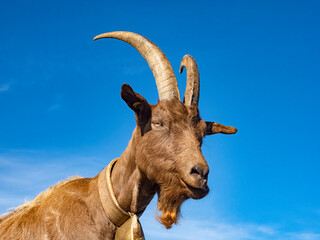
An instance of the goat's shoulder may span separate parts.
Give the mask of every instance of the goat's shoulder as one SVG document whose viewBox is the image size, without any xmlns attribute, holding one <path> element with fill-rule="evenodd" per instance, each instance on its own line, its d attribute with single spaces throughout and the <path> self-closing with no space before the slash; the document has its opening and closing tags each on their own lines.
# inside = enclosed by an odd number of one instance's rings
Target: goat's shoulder
<svg viewBox="0 0 320 240">
<path fill-rule="evenodd" d="M 0 235 L 12 236 L 16 235 L 21 237 L 26 236 L 31 237 L 32 233 L 35 236 L 43 235 L 45 233 L 54 236 L 59 233 L 71 234 L 73 235 L 82 233 L 84 237 L 87 234 L 91 236 L 98 234 L 98 226 L 103 224 L 106 220 L 104 214 L 100 213 L 102 208 L 97 187 L 97 177 L 93 178 L 86 178 L 76 177 L 71 179 L 65 180 L 39 194 L 35 199 L 16 208 L 12 212 L 5 215 L 0 219 Z M 87 227 L 87 233 L 82 229 L 84 223 Z M 29 231 L 29 233 L 24 233 L 24 231 Z"/>
</svg>

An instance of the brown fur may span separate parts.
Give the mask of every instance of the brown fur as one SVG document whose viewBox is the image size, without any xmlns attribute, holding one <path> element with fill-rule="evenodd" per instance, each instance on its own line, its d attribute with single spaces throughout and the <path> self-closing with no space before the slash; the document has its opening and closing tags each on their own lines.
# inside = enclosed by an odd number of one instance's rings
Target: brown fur
<svg viewBox="0 0 320 240">
<path fill-rule="evenodd" d="M 129 85 L 123 85 L 121 95 L 131 109 L 135 112 L 137 124 L 127 148 L 114 166 L 111 178 L 115 195 L 120 206 L 127 211 L 140 212 L 144 210 L 157 192 L 158 196 L 158 209 L 161 213 L 156 217 L 166 228 L 170 228 L 178 219 L 182 203 L 189 198 L 199 199 L 203 197 L 208 193 L 207 182 L 206 178 L 209 170 L 206 162 L 201 152 L 202 139 L 205 135 L 206 123 L 200 118 L 197 106 L 188 107 L 176 99 L 162 101 L 155 105 L 149 105 L 142 96 L 134 92 Z M 94 240 L 113 239 L 116 228 L 105 215 L 99 196 L 96 177 L 92 178 L 78 178 L 64 181 L 42 193 L 31 202 L 21 206 L 0 219 L 0 240 L 8 239 L 12 240 L 47 239 L 61 240 L 74 239 L 90 239 Z M 199 167 L 195 171 L 194 166 Z"/>
<path fill-rule="evenodd" d="M 39 239 L 43 240 L 52 239 L 112 239 L 114 234 L 109 229 L 116 229 L 108 220 L 105 215 L 100 201 L 99 200 L 98 189 L 96 188 L 97 182 L 97 177 L 92 179 L 86 178 L 78 178 L 65 181 L 51 188 L 37 196 L 34 200 L 15 209 L 15 211 L 6 215 L 0 224 L 0 240 L 22 240 Z"/>
</svg>

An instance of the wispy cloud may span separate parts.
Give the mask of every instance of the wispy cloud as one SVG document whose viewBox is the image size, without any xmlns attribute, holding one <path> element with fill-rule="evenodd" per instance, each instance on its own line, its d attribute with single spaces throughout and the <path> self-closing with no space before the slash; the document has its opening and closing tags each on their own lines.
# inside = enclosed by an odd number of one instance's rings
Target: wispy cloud
<svg viewBox="0 0 320 240">
<path fill-rule="evenodd" d="M 0 214 L 27 201 L 31 200 L 38 194 L 50 186 L 53 185 L 62 180 L 75 175 L 93 176 L 98 173 L 96 169 L 102 170 L 101 163 L 104 161 L 96 157 L 86 157 L 74 155 L 71 156 L 67 154 L 63 157 L 50 157 L 48 153 L 43 153 L 42 151 L 30 150 L 26 150 L 20 151 L 14 150 L 0 155 Z M 88 167 L 88 162 L 91 165 Z"/>
<path fill-rule="evenodd" d="M 0 92 L 5 92 L 9 90 L 10 88 L 10 84 L 3 84 L 5 85 L 0 85 Z"/>
<path fill-rule="evenodd" d="M 227 240 L 263 239 L 262 236 L 267 236 L 274 235 L 274 231 L 271 227 L 249 224 L 236 224 L 220 223 L 208 221 L 192 220 L 188 220 L 184 219 L 182 223 L 167 231 L 162 228 L 162 226 L 152 225 L 147 224 L 146 235 L 149 235 L 149 239 L 162 239 L 183 240 L 204 239 Z"/>
<path fill-rule="evenodd" d="M 54 104 L 48 108 L 48 112 L 52 112 L 60 109 L 61 106 L 58 104 Z"/>
<path fill-rule="evenodd" d="M 101 163 L 105 161 L 94 157 L 69 156 L 48 158 L 44 152 L 33 150 L 13 150 L 9 153 L 0 155 L 0 214 L 6 212 L 10 209 L 33 199 L 39 193 L 57 182 L 70 176 L 77 175 L 77 171 L 83 172 L 90 171 L 95 175 L 100 167 Z M 156 203 L 156 199 L 154 199 L 142 217 L 141 222 L 147 239 L 160 240 L 160 239 L 183 240 L 205 239 L 224 240 L 320 240 L 320 232 L 304 231 L 298 232 L 286 231 L 285 228 L 276 224 L 261 224 L 253 223 L 233 222 L 214 216 L 209 216 L 206 218 L 196 216 L 192 219 L 182 218 L 180 223 L 169 230 L 167 230 L 155 220 Z M 90 162 L 91 170 L 87 169 Z M 32 155 L 32 161 L 29 160 Z M 36 155 L 36 160 L 33 159 Z"/>
<path fill-rule="evenodd" d="M 287 234 L 292 238 L 289 239 L 296 240 L 319 240 L 320 238 L 320 234 L 316 233 L 306 232 L 302 232 L 304 233 L 291 233 Z"/>
<path fill-rule="evenodd" d="M 61 103 L 62 103 L 63 98 L 62 94 L 58 94 L 54 97 L 53 102 L 47 109 L 47 112 L 51 113 L 57 111 L 61 109 L 62 105 Z"/>
<path fill-rule="evenodd" d="M 146 237 L 155 240 L 161 239 L 182 240 L 206 239 L 223 240 L 281 240 L 285 239 L 288 240 L 320 240 L 320 233 L 306 232 L 293 232 L 281 231 L 280 227 L 247 223 L 229 223 L 221 221 L 195 220 L 187 220 L 185 219 L 178 225 L 169 230 L 165 230 L 160 224 L 153 224 L 154 220 L 150 219 L 155 216 L 148 216 L 143 222 L 145 225 L 144 229 Z"/>
</svg>

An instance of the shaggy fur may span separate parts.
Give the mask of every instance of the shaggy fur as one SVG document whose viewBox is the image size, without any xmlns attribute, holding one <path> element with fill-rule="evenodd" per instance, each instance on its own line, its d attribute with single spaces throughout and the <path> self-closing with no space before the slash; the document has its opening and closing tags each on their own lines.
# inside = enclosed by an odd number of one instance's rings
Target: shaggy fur
<svg viewBox="0 0 320 240">
<path fill-rule="evenodd" d="M 64 181 L 37 196 L 34 200 L 17 208 L 12 212 L 3 217 L 0 226 L 0 240 L 26 240 L 35 239 L 48 240 L 54 239 L 58 240 L 71 239 L 113 239 L 112 229 L 115 230 L 115 228 L 108 220 L 105 215 L 99 198 L 97 186 L 97 177 L 92 179 L 86 178 L 78 178 Z"/>
<path fill-rule="evenodd" d="M 197 106 L 187 107 L 177 99 L 161 101 L 156 105 L 151 105 L 140 95 L 134 92 L 129 85 L 123 85 L 121 96 L 128 105 L 135 113 L 137 126 L 127 147 L 115 165 L 112 171 L 111 180 L 116 198 L 119 204 L 124 210 L 137 213 L 143 212 L 156 193 L 158 194 L 158 207 L 159 213 L 157 218 L 167 229 L 178 221 L 181 205 L 188 198 L 200 199 L 208 193 L 207 180 L 209 168 L 201 152 L 202 139 L 206 131 L 206 123 L 200 118 Z M 17 208 L 0 219 L 0 240 L 31 240 L 67 240 L 71 239 L 84 240 L 100 240 L 113 239 L 116 228 L 106 215 L 104 211 L 99 197 L 97 180 L 98 176 L 91 178 L 75 178 L 60 183 L 37 196 L 34 200 Z"/>
</svg>

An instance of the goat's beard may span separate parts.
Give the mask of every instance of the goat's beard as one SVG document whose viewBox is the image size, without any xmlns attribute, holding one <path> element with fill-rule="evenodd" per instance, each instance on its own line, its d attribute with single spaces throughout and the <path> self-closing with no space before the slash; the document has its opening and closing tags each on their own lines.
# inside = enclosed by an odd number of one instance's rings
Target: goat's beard
<svg viewBox="0 0 320 240">
<path fill-rule="evenodd" d="M 182 193 L 183 189 L 177 189 L 177 186 L 169 187 L 161 187 L 158 193 L 158 201 L 157 205 L 158 211 L 156 217 L 158 221 L 162 224 L 168 229 L 169 229 L 173 226 L 172 225 L 177 223 L 180 216 L 180 211 L 182 203 L 188 198 L 186 195 Z"/>
</svg>

